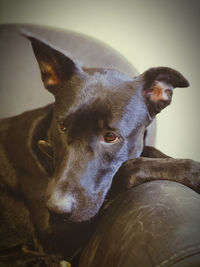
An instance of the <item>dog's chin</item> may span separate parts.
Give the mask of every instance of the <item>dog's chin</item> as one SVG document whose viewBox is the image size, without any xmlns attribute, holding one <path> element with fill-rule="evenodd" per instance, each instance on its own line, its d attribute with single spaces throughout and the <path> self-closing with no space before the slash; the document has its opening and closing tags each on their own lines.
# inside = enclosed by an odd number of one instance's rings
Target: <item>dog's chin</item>
<svg viewBox="0 0 200 267">
<path fill-rule="evenodd" d="M 86 211 L 85 209 L 84 212 L 80 211 L 74 212 L 68 217 L 68 221 L 69 220 L 72 222 L 77 222 L 77 223 L 81 222 L 85 222 L 93 219 L 97 214 L 99 210 L 99 208 L 95 208 L 97 209 L 93 209 Z"/>
<path fill-rule="evenodd" d="M 92 220 L 97 214 L 99 210 L 99 208 L 94 209 L 96 210 L 91 210 L 83 212 L 79 211 L 74 211 L 73 213 L 69 214 L 64 214 L 51 213 L 50 211 L 49 216 L 49 225 L 52 226 L 57 224 L 57 225 L 65 223 L 82 223 Z"/>
</svg>

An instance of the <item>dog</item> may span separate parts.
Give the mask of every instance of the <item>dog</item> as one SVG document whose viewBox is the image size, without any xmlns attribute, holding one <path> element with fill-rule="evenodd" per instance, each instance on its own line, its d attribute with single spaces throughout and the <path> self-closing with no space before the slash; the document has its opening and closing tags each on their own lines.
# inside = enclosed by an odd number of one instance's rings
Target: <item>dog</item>
<svg viewBox="0 0 200 267">
<path fill-rule="evenodd" d="M 112 198 L 124 190 L 143 182 L 158 179 L 169 179 L 185 184 L 198 192 L 200 191 L 200 163 L 190 160 L 182 160 L 170 158 L 154 148 L 144 146 L 144 136 L 146 129 L 160 111 L 171 103 L 173 89 L 177 87 L 188 87 L 190 83 L 177 71 L 167 67 L 152 68 L 134 78 L 113 69 L 97 68 L 88 68 L 79 64 L 44 42 L 31 36 L 26 36 L 30 41 L 41 73 L 41 77 L 45 88 L 55 96 L 55 103 L 1 121 L 0 131 L 1 145 L 0 175 L 1 179 L 0 188 L 1 217 L 0 266 L 54 266 L 58 266 L 61 259 L 57 254 L 65 254 L 64 257 L 70 257 L 73 240 L 76 233 L 84 233 L 86 228 L 90 226 L 90 222 L 99 211 L 108 195 Z M 52 226 L 55 222 L 59 225 L 56 229 Z"/>
</svg>

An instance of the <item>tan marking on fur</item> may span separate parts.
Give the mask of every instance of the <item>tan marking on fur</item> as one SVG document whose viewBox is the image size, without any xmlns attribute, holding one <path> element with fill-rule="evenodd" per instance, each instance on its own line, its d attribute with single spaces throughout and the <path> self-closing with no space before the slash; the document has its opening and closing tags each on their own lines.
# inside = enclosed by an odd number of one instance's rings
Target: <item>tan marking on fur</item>
<svg viewBox="0 0 200 267">
<path fill-rule="evenodd" d="M 29 138 L 27 139 L 28 143 L 27 143 L 29 150 L 31 153 L 33 157 L 37 163 L 37 164 L 42 172 L 46 174 L 46 172 L 44 168 L 39 161 L 37 157 L 33 151 L 32 148 L 32 137 L 36 127 L 40 121 L 44 119 L 46 115 L 45 113 L 44 115 L 42 115 L 38 117 L 32 122 L 32 126 L 29 132 Z"/>
<path fill-rule="evenodd" d="M 47 83 L 49 85 L 55 85 L 59 83 L 60 81 L 56 73 L 51 65 L 44 62 L 40 62 L 40 66 L 41 72 L 45 74 L 46 73 L 50 76 L 46 79 L 45 83 Z"/>
<path fill-rule="evenodd" d="M 171 88 L 167 85 L 161 82 L 157 81 L 156 82 L 156 83 L 151 92 L 151 100 L 157 102 L 155 101 L 162 100 L 168 100 L 170 98 L 169 91 L 170 90 L 172 90 L 172 88 Z"/>
<path fill-rule="evenodd" d="M 63 260 L 59 262 L 60 266 L 58 267 L 71 267 L 71 264 L 68 262 Z"/>
</svg>

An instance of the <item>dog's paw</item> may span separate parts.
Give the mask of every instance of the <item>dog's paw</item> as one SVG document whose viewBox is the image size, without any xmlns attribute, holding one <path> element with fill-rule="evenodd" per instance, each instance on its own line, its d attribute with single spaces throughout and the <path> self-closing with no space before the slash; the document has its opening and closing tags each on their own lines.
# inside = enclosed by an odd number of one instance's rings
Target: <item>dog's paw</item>
<svg viewBox="0 0 200 267">
<path fill-rule="evenodd" d="M 140 184 L 144 182 L 149 181 L 150 172 L 150 168 L 145 167 L 145 170 L 144 168 L 144 164 L 147 165 L 145 161 L 145 158 L 135 158 L 137 159 L 132 159 L 125 162 L 120 168 L 115 175 L 113 179 L 113 182 L 107 197 L 108 199 L 112 199 L 114 198 L 120 193 L 130 188 Z"/>
<path fill-rule="evenodd" d="M 71 264 L 68 262 L 64 260 L 63 260 L 61 261 L 60 262 L 60 267 L 71 267 Z"/>
<path fill-rule="evenodd" d="M 27 246 L 22 246 L 21 252 L 20 250 L 11 250 L 11 253 L 6 253 L 1 255 L 0 258 L 0 266 L 3 267 L 14 267 L 12 266 L 19 267 L 28 267 L 26 266 L 33 267 L 71 267 L 71 264 L 66 261 L 62 260 L 60 256 L 52 255 L 32 250 L 29 250 Z"/>
<path fill-rule="evenodd" d="M 145 182 L 151 181 L 153 175 L 155 178 L 155 174 L 153 171 L 151 163 L 151 159 L 145 158 L 137 158 L 126 161 L 119 170 L 116 175 L 116 181 L 120 182 L 122 188 L 128 189 L 130 188 L 138 185 Z"/>
</svg>

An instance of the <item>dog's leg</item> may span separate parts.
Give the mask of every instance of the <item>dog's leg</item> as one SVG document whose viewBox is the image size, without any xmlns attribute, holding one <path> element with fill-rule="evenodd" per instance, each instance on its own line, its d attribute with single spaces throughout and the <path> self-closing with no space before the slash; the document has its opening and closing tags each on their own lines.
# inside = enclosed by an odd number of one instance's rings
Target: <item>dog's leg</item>
<svg viewBox="0 0 200 267">
<path fill-rule="evenodd" d="M 200 193 L 200 163 L 189 159 L 184 159 L 162 158 L 147 158 L 142 157 L 126 161 L 121 167 L 116 174 L 114 178 L 110 193 L 108 196 L 112 198 L 112 197 L 121 192 L 134 186 L 147 182 L 157 180 L 168 180 L 180 183 L 185 185 Z"/>
</svg>

